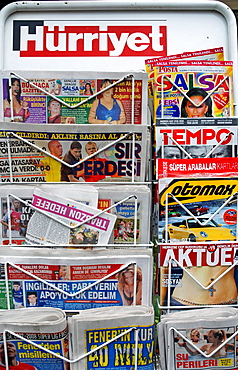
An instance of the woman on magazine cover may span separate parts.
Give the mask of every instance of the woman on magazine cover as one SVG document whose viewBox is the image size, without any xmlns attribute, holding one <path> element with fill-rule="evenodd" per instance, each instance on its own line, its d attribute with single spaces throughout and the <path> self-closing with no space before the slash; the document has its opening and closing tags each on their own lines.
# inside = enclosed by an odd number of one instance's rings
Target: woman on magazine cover
<svg viewBox="0 0 238 370">
<path fill-rule="evenodd" d="M 135 303 L 134 302 L 134 281 L 135 269 L 133 266 L 129 266 L 124 270 L 120 271 L 117 275 L 118 283 L 118 290 L 121 296 L 122 302 L 124 306 L 130 306 L 134 304 L 137 305 L 141 305 L 142 303 L 142 273 L 141 268 L 137 266 L 136 290 L 136 294 Z"/>
<path fill-rule="evenodd" d="M 222 346 L 219 350 L 216 350 L 222 343 L 226 341 L 227 337 L 225 331 L 222 329 L 210 329 L 207 333 L 207 341 L 209 342 L 200 347 L 200 350 L 207 355 L 209 355 L 215 351 L 216 351 L 213 355 L 211 356 L 214 358 L 218 358 L 225 357 L 227 352 L 226 345 Z M 199 351 L 191 347 L 189 347 L 189 344 L 185 341 L 184 340 L 183 346 L 187 351 L 189 354 L 193 356 L 199 354 Z M 232 345 L 228 345 L 228 347 L 230 346 Z M 234 346 L 233 349 L 234 351 Z"/>
<path fill-rule="evenodd" d="M 181 117 L 184 118 L 192 118 L 209 117 L 213 117 L 212 112 L 212 100 L 211 98 L 205 90 L 201 88 L 192 88 L 192 89 L 188 91 L 186 95 L 183 99 L 181 105 Z M 192 101 L 192 102 L 188 99 L 189 97 Z"/>
<path fill-rule="evenodd" d="M 28 107 L 28 102 L 21 100 L 21 89 L 20 80 L 16 78 L 11 78 L 11 86 L 9 86 L 8 80 L 7 83 L 7 97 L 4 101 L 4 117 L 10 120 L 11 120 L 11 109 L 13 109 L 13 121 L 16 122 L 25 122 L 26 120 L 30 115 L 30 113 Z"/>
<path fill-rule="evenodd" d="M 88 122 L 92 124 L 123 124 L 126 122 L 126 118 L 123 105 L 118 99 L 113 98 L 114 91 L 112 87 L 102 93 L 102 97 L 98 99 L 94 100 L 94 101 L 90 110 L 88 118 Z M 112 84 L 112 81 L 108 79 L 104 79 L 101 84 L 100 89 L 103 89 Z"/>
</svg>

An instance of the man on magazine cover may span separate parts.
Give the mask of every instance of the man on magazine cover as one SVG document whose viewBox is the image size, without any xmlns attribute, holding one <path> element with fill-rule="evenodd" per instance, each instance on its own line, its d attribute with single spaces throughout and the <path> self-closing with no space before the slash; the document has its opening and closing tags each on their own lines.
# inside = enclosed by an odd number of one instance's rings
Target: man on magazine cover
<svg viewBox="0 0 238 370">
<path fill-rule="evenodd" d="M 17 361 L 16 356 L 17 356 L 17 352 L 15 344 L 11 342 L 7 342 L 7 354 L 8 360 L 9 370 L 36 370 L 38 369 L 34 366 L 21 362 Z M 4 343 L 3 341 L 0 345 L 0 370 L 6 370 L 5 355 L 4 347 Z"/>
<path fill-rule="evenodd" d="M 82 153 L 81 155 L 82 149 L 82 144 L 76 141 L 71 143 L 69 151 L 67 152 L 63 158 L 63 161 L 71 165 L 78 163 L 82 157 Z M 84 180 L 82 179 L 78 179 L 82 176 L 81 175 L 80 173 L 79 175 L 76 167 L 72 168 L 62 163 L 61 168 L 61 181 L 66 182 L 80 182 Z"/>
<path fill-rule="evenodd" d="M 14 281 L 12 284 L 12 292 L 14 307 L 15 309 L 19 308 L 23 308 L 24 307 L 23 296 L 23 289 L 20 282 L 18 281 Z"/>
<path fill-rule="evenodd" d="M 46 182 L 60 182 L 60 177 L 61 163 L 49 156 L 46 156 L 46 157 L 36 164 L 35 163 L 33 164 L 37 167 L 42 167 L 44 168 L 45 178 Z M 57 158 L 62 159 L 63 149 L 62 144 L 57 140 L 52 140 L 48 143 L 48 147 L 50 154 L 51 154 Z"/>
<path fill-rule="evenodd" d="M 20 237 L 21 233 L 21 228 L 22 224 L 21 219 L 22 212 L 21 211 L 21 202 L 15 199 L 13 202 L 13 208 L 10 213 L 11 229 L 11 236 L 14 237 Z M 8 213 L 6 213 L 0 223 L 8 229 L 9 227 L 9 217 Z"/>
<path fill-rule="evenodd" d="M 76 169 L 78 169 L 77 173 L 77 177 L 82 176 L 85 181 L 88 182 L 97 182 L 106 178 L 105 163 L 108 160 L 104 158 L 99 158 L 97 154 L 96 155 L 87 160 Z M 91 141 L 85 145 L 85 150 L 88 156 L 90 156 L 98 151 L 98 148 L 96 143 Z M 113 173 L 113 169 L 111 164 L 110 166 L 109 164 L 108 169 L 110 173 Z"/>
<path fill-rule="evenodd" d="M 28 300 L 27 306 L 30 307 L 37 307 L 38 305 L 38 299 L 37 292 L 27 292 L 27 302 Z"/>
</svg>

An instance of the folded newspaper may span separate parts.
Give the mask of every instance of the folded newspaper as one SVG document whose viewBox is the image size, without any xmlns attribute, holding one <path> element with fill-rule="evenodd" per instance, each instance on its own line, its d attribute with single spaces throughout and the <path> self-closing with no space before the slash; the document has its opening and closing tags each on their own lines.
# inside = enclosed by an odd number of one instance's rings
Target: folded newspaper
<svg viewBox="0 0 238 370">
<path fill-rule="evenodd" d="M 216 369 L 225 367 L 227 369 L 237 369 L 238 364 L 236 358 L 238 325 L 237 327 L 238 310 L 235 308 L 228 307 L 224 308 L 211 308 L 170 313 L 161 318 L 161 322 L 158 325 L 158 338 L 161 370 L 198 369 L 205 368 Z"/>
<path fill-rule="evenodd" d="M 99 198 L 98 209 L 104 209 L 114 205 L 117 205 L 111 209 L 111 213 L 117 216 L 117 218 L 114 227 L 114 231 L 111 242 L 117 244 L 133 243 L 148 244 L 150 241 L 150 219 L 151 211 L 150 213 L 151 205 L 151 191 L 149 187 L 145 185 L 116 185 L 110 184 L 112 185 L 95 185 L 96 188 L 99 194 Z M 135 208 L 137 211 L 135 214 Z"/>
<path fill-rule="evenodd" d="M 67 312 L 76 312 L 87 309 L 100 307 L 119 306 L 152 305 L 153 258 L 151 249 L 117 249 L 81 251 L 70 249 L 35 248 L 1 247 L 0 254 L 1 261 L 0 268 L 0 309 L 20 309 L 34 305 L 38 307 L 54 307 L 62 309 Z"/>
<path fill-rule="evenodd" d="M 152 307 L 144 306 L 136 306 L 132 307 L 119 307 L 101 308 L 83 311 L 79 315 L 75 315 L 69 318 L 69 331 L 71 339 L 70 352 L 70 357 L 74 362 L 71 368 L 73 370 L 80 370 L 97 368 L 99 370 L 107 368 L 114 369 L 132 369 L 137 365 L 138 370 L 146 369 L 150 370 L 154 370 L 154 313 Z"/>
<path fill-rule="evenodd" d="M 2 123 L 0 130 L 0 151 L 1 157 L 0 182 L 22 182 L 26 183 L 33 182 L 67 182 L 130 181 L 145 181 L 148 170 L 148 154 L 150 137 L 148 129 L 145 125 L 58 125 L 51 124 L 45 125 L 36 125 L 16 123 Z"/>
<path fill-rule="evenodd" d="M 28 223 L 26 231 L 26 244 L 51 245 L 73 245 L 77 247 L 91 245 L 104 245 L 108 244 L 117 216 L 99 210 L 77 202 L 69 198 L 60 197 L 52 193 L 47 193 L 38 188 L 35 188 L 31 204 L 35 210 Z"/>
<path fill-rule="evenodd" d="M 69 368 L 67 362 L 62 359 L 68 358 L 68 330 L 66 316 L 62 310 L 54 308 L 43 308 L 39 309 L 33 307 L 25 309 L 12 311 L 8 310 L 1 310 L 0 313 L 1 322 L 0 327 L 0 369 L 42 370 L 49 369 L 66 370 Z"/>
<path fill-rule="evenodd" d="M 11 237 L 11 244 L 19 244 L 17 245 L 25 244 L 25 238 L 27 226 L 31 216 L 35 212 L 31 205 L 32 198 L 35 187 L 34 183 L 26 185 L 22 183 L 20 185 L 9 185 L 8 183 L 4 183 L 0 188 L 0 217 L 1 227 L 0 238 L 1 244 L 5 245 L 9 244 L 9 240 Z M 50 184 L 38 184 L 38 188 L 39 188 L 48 193 L 52 193 L 52 189 L 59 196 L 65 196 L 94 208 L 97 208 L 98 202 L 98 192 L 94 186 L 87 184 L 78 186 L 76 183 L 70 183 L 62 184 L 54 184 L 54 190 Z"/>
<path fill-rule="evenodd" d="M 23 122 L 33 124 L 110 124 L 147 124 L 147 74 L 144 72 L 129 71 L 121 72 L 64 72 L 46 71 L 42 72 L 36 71 L 16 71 L 14 72 L 5 70 L 1 75 L 2 83 L 1 114 L 1 121 Z M 113 84 L 112 88 L 102 91 Z"/>
</svg>

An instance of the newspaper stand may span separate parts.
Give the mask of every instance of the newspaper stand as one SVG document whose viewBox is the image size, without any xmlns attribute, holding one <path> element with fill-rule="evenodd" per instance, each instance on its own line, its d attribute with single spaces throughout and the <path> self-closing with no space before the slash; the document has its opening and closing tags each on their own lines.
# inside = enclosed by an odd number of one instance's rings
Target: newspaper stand
<svg viewBox="0 0 238 370">
<path fill-rule="evenodd" d="M 222 3 L 215 1 L 179 1 L 131 1 L 126 0 L 117 3 L 110 1 L 74 1 L 20 2 L 7 5 L 0 13 L 1 21 L 0 48 L 0 66 L 2 74 L 7 71 L 16 75 L 16 71 L 22 71 L 26 77 L 29 71 L 34 73 L 36 78 L 44 76 L 44 72 L 51 70 L 70 73 L 93 71 L 122 72 L 126 70 L 144 70 L 144 63 L 146 58 L 160 57 L 187 51 L 207 49 L 222 46 L 224 50 L 225 60 L 233 61 L 234 71 L 233 79 L 235 116 L 237 113 L 238 87 L 237 78 L 237 61 L 236 22 L 232 11 Z M 129 245 L 121 245 L 121 247 L 137 247 L 135 227 L 134 238 L 134 243 Z M 151 130 L 151 120 L 148 108 L 147 122 L 143 122 Z M 150 171 L 145 183 L 152 186 L 152 176 Z M 77 362 L 81 359 L 72 360 L 62 359 L 69 363 Z M 138 184 L 133 175 L 130 184 Z M 12 185 L 13 173 L 10 169 L 10 182 Z M 138 336 L 135 346 L 135 357 L 137 354 Z M 132 100 L 132 124 L 134 113 L 134 105 Z M 3 113 L 3 99 L 1 99 L 0 109 Z M 141 247 L 152 248 L 148 240 L 148 244 Z M 168 348 L 168 358 L 173 356 Z M 8 196 L 8 212 L 11 210 Z M 6 331 L 4 335 L 4 342 L 6 347 Z M 33 341 L 25 340 L 30 344 L 35 345 Z M 11 155 L 9 150 L 9 163 L 11 163 Z M 170 367 L 161 370 L 174 370 Z M 165 308 L 171 310 L 170 304 Z M 8 135 L 7 144 L 10 150 Z M 12 128 L 9 123 L 9 133 Z M 128 260 L 128 265 L 134 262 Z M 8 310 L 10 308 L 8 295 Z M 134 367 L 137 369 L 137 359 Z M 38 346 L 49 353 L 50 351 Z M 134 221 L 136 225 L 136 211 Z M 7 263 L 5 267 L 7 277 Z M 128 331 L 137 329 L 133 327 Z M 150 154 L 152 163 L 152 151 Z M 155 361 L 155 367 L 159 366 Z M 20 336 L 21 341 L 25 339 Z M 8 364 L 6 355 L 7 370 Z"/>
</svg>

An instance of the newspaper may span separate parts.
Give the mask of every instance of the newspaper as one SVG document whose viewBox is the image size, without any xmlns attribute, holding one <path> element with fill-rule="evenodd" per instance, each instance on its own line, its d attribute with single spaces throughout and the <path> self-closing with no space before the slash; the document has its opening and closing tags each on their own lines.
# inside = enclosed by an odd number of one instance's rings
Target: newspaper
<svg viewBox="0 0 238 370">
<path fill-rule="evenodd" d="M 227 117 L 234 115 L 232 77 L 232 67 L 233 63 L 228 61 L 182 61 L 176 61 L 158 62 L 154 69 L 154 123 L 161 117 L 172 118 L 180 117 L 184 118 L 211 117 Z"/>
<path fill-rule="evenodd" d="M 237 195 L 238 183 L 237 178 L 228 178 L 224 177 L 218 178 L 213 178 L 194 178 L 168 179 L 166 178 L 159 180 L 159 201 L 158 205 L 159 221 L 158 228 L 159 240 L 163 242 L 166 241 L 178 243 L 190 242 L 225 241 L 235 241 L 237 233 Z"/>
<path fill-rule="evenodd" d="M 150 240 L 151 200 L 151 191 L 147 185 L 136 185 L 138 186 L 130 185 L 103 185 L 99 186 L 96 186 L 99 194 L 99 198 L 98 209 L 105 209 L 116 204 L 118 204 L 111 209 L 111 213 L 117 216 L 116 222 L 115 223 L 113 237 L 111 242 L 116 244 L 133 243 L 148 244 Z M 118 203 L 124 199 L 124 202 Z M 137 209 L 136 215 L 135 213 L 135 209 Z M 137 225 L 135 231 L 135 224 Z"/>
<path fill-rule="evenodd" d="M 36 210 L 28 222 L 26 233 L 26 241 L 28 244 L 49 245 L 59 245 L 69 244 L 73 246 L 79 247 L 83 245 L 103 245 L 108 244 L 117 217 L 107 212 L 102 213 L 98 210 L 81 203 L 76 202 L 69 198 L 59 197 L 52 193 L 47 193 L 36 187 L 33 194 L 32 204 Z"/>
<path fill-rule="evenodd" d="M 132 307 L 111 307 L 107 309 L 101 308 L 83 311 L 78 315 L 69 318 L 69 331 L 72 339 L 70 350 L 70 359 L 75 360 L 81 357 L 87 353 L 93 351 L 90 355 L 78 361 L 72 365 L 72 370 L 78 370 L 91 369 L 97 367 L 99 370 L 107 368 L 114 369 L 129 369 L 134 368 L 137 360 L 137 367 L 139 370 L 144 369 L 152 370 L 154 367 L 154 314 L 152 307 L 144 306 L 136 306 Z M 136 345 L 136 332 L 138 336 L 138 345 Z M 97 350 L 102 344 L 106 345 Z M 121 338 L 115 338 L 121 334 Z M 110 344 L 108 340 L 112 340 Z"/>
<path fill-rule="evenodd" d="M 122 72 L 64 72 L 46 71 L 42 72 L 36 71 L 4 71 L 1 73 L 2 83 L 2 98 L 1 121 L 6 121 L 23 122 L 37 124 L 41 123 L 46 124 L 50 123 L 57 124 L 90 124 L 94 123 L 113 124 L 142 124 L 146 125 L 147 85 L 147 75 L 144 71 L 138 72 L 134 71 Z M 100 91 L 105 89 L 112 84 L 112 88 L 100 93 Z"/>
<path fill-rule="evenodd" d="M 122 181 L 145 181 L 148 167 L 148 135 L 147 127 L 142 125 L 104 125 L 102 130 L 102 125 L 64 125 L 56 126 L 52 124 L 44 125 L 35 125 L 15 123 L 8 124 L 2 123 L 0 131 L 1 139 L 0 143 L 1 159 L 0 182 L 10 182 L 11 178 L 15 182 L 74 182 Z M 10 153 L 8 153 L 8 143 L 7 139 L 9 131 L 11 133 L 9 141 Z M 11 172 L 9 166 L 9 155 L 11 159 Z"/>
<path fill-rule="evenodd" d="M 52 369 L 67 370 L 69 369 L 68 363 L 61 358 L 68 358 L 68 331 L 65 313 L 60 309 L 42 307 L 40 311 L 38 308 L 31 308 L 12 311 L 8 310 L 0 310 L 1 321 L 0 336 L 0 369 L 7 369 L 9 365 L 9 369 L 40 370 Z M 6 343 L 7 355 L 5 355 L 4 344 L 4 338 Z"/>
<path fill-rule="evenodd" d="M 0 213 L 1 227 L 0 238 L 1 244 L 5 245 L 9 244 L 9 238 L 11 238 L 11 244 L 16 244 L 18 245 L 25 244 L 25 238 L 27 226 L 31 216 L 35 212 L 31 205 L 32 198 L 35 187 L 35 184 L 30 184 L 26 185 L 22 183 L 21 185 L 10 185 L 7 183 L 3 183 L 0 189 Z M 38 187 L 48 193 L 56 192 L 60 196 L 64 195 L 78 202 L 83 203 L 91 207 L 97 208 L 98 200 L 98 191 L 91 185 L 87 184 L 78 186 L 74 183 L 58 184 L 54 184 L 53 190 L 51 185 L 46 183 L 47 184 L 38 184 Z M 11 233 L 10 235 L 9 226 L 11 222 Z M 10 222 L 9 219 L 9 211 L 10 210 Z M 9 202 L 9 210 L 8 211 L 8 200 Z"/>
<path fill-rule="evenodd" d="M 159 331 L 164 333 L 164 336 L 159 340 L 164 339 L 164 345 L 161 346 L 162 351 L 161 356 L 162 364 L 161 368 L 164 370 L 168 368 L 173 369 L 198 369 L 203 368 L 216 369 L 224 366 L 228 369 L 237 369 L 236 356 L 236 352 L 237 346 L 236 342 L 237 324 L 237 310 L 227 308 L 226 312 L 213 308 L 200 310 L 196 312 L 187 312 L 186 317 L 181 317 L 178 314 L 171 314 L 167 320 L 161 321 Z M 165 355 L 167 362 L 166 367 L 164 361 L 163 354 Z M 177 320 L 173 317 L 177 315 Z"/>
<path fill-rule="evenodd" d="M 36 71 L 8 71 L 6 70 L 1 73 L 2 84 L 1 121 L 9 121 L 30 123 L 37 124 L 90 124 L 94 123 L 98 124 L 140 124 L 147 125 L 146 109 L 147 105 L 147 75 L 144 71 L 138 72 L 134 71 L 122 72 L 72 72 L 46 71 L 42 72 Z M 113 83 L 112 89 L 100 93 L 101 90 L 107 88 Z"/>
<path fill-rule="evenodd" d="M 193 243 L 175 244 L 177 243 L 160 244 L 157 263 L 157 268 L 155 290 L 160 296 L 160 305 L 166 310 L 167 306 L 179 306 L 184 309 L 187 306 L 226 305 L 230 304 L 237 305 L 237 300 L 238 296 L 237 292 L 236 269 L 238 244 L 235 242 L 219 242 L 201 243 L 197 242 Z"/>
<path fill-rule="evenodd" d="M 0 252 L 1 256 L 0 275 L 0 309 L 18 309 L 27 308 L 34 304 L 38 307 L 52 307 L 61 309 L 67 312 L 77 312 L 82 310 L 100 307 L 119 306 L 152 305 L 152 281 L 153 277 L 152 254 L 151 249 L 130 249 L 81 251 L 57 249 L 17 248 L 2 247 Z"/>
</svg>

